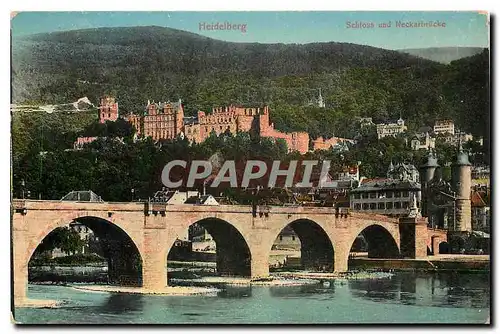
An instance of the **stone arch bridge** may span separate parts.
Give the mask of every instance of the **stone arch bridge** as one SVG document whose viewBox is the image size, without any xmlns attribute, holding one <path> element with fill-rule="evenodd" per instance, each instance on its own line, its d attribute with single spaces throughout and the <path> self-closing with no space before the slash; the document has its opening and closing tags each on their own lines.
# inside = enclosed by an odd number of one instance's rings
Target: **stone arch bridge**
<svg viewBox="0 0 500 334">
<path fill-rule="evenodd" d="M 25 298 L 28 278 L 28 263 L 36 248 L 51 231 L 73 221 L 77 221 L 91 228 L 96 235 L 115 242 L 117 246 L 109 250 L 109 271 L 126 272 L 133 261 L 140 262 L 139 271 L 140 281 L 143 287 L 153 290 L 163 288 L 167 283 L 166 270 L 168 253 L 177 239 L 185 234 L 190 225 L 197 223 L 207 229 L 217 243 L 217 271 L 224 273 L 244 275 L 257 278 L 269 276 L 269 256 L 273 243 L 283 228 L 290 224 L 301 240 L 301 257 L 304 268 L 319 268 L 339 272 L 347 271 L 349 252 L 357 236 L 362 232 L 368 241 L 370 257 L 426 257 L 429 237 L 426 220 L 419 218 L 396 219 L 381 215 L 340 212 L 333 208 L 319 207 L 293 207 L 222 205 L 214 206 L 185 204 L 171 205 L 146 203 L 78 202 L 30 200 L 12 200 L 12 264 L 15 303 Z"/>
</svg>

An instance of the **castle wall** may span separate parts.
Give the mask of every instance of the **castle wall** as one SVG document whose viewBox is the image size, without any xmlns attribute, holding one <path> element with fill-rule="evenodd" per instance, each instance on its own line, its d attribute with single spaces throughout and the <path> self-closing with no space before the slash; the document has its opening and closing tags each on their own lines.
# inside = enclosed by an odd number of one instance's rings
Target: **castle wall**
<svg viewBox="0 0 500 334">
<path fill-rule="evenodd" d="M 313 142 L 313 150 L 329 150 L 331 147 L 343 142 L 353 142 L 353 140 L 337 137 L 333 137 L 329 139 L 324 139 L 324 138 L 320 136 L 315 140 Z"/>
</svg>

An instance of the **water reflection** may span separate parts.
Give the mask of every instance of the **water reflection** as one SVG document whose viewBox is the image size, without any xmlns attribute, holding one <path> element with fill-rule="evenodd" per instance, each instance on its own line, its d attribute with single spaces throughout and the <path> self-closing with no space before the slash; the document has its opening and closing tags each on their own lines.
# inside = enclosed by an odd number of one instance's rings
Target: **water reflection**
<svg viewBox="0 0 500 334">
<path fill-rule="evenodd" d="M 289 298 L 298 297 L 302 298 L 308 295 L 312 295 L 324 293 L 335 293 L 335 285 L 333 281 L 324 281 L 330 284 L 325 284 L 321 283 L 309 285 L 297 286 L 279 286 L 269 287 L 270 295 L 273 297 L 284 297 Z"/>
<path fill-rule="evenodd" d="M 103 313 L 123 314 L 124 313 L 138 311 L 142 311 L 144 306 L 144 296 L 139 294 L 124 294 L 120 293 L 116 294 L 110 294 L 105 303 L 100 306 L 97 311 Z"/>
<path fill-rule="evenodd" d="M 477 308 L 488 308 L 490 303 L 489 274 L 480 273 L 467 275 L 456 273 L 400 273 L 389 279 L 369 280 L 353 280 L 349 281 L 349 288 L 353 296 L 368 299 L 374 301 L 384 301 L 400 303 L 408 305 L 433 306 L 468 307 Z"/>
<path fill-rule="evenodd" d="M 16 321 L 27 323 L 184 323 L 198 324 L 253 323 L 260 324 L 283 323 L 484 323 L 488 317 L 490 301 L 489 274 L 437 273 L 399 273 L 388 279 L 334 280 L 303 286 L 236 286 L 220 285 L 221 290 L 217 295 L 203 296 L 175 296 L 92 293 L 61 286 L 29 286 L 28 297 L 36 299 L 58 299 L 66 302 L 62 307 L 54 309 L 36 309 L 24 308 L 16 309 Z"/>
<path fill-rule="evenodd" d="M 249 286 L 240 287 L 230 286 L 222 287 L 224 286 L 220 286 L 218 287 L 222 290 L 217 293 L 218 298 L 219 297 L 224 298 L 243 298 L 252 297 L 252 288 Z"/>
</svg>

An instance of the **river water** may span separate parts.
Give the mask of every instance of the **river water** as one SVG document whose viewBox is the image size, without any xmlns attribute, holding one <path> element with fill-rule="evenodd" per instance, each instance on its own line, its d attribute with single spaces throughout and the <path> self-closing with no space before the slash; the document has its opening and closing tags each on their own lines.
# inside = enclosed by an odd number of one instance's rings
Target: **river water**
<svg viewBox="0 0 500 334">
<path fill-rule="evenodd" d="M 353 280 L 336 280 L 313 285 L 280 287 L 258 286 L 231 287 L 219 286 L 222 290 L 213 296 L 164 296 L 87 292 L 63 286 L 29 285 L 28 297 L 36 299 L 52 299 L 65 301 L 61 307 L 53 309 L 19 308 L 15 310 L 15 321 L 22 323 L 51 324 L 125 324 L 138 323 L 161 324 L 271 324 L 370 323 L 485 323 L 490 316 L 490 286 L 489 273 L 397 273 L 392 278 Z"/>
</svg>

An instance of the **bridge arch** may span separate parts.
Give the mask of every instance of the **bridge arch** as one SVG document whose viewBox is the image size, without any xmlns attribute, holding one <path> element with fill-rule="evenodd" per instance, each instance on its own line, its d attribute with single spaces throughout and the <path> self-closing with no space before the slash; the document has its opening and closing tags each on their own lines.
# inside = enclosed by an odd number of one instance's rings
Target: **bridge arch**
<svg viewBox="0 0 500 334">
<path fill-rule="evenodd" d="M 375 222 L 364 226 L 354 231 L 348 244 L 351 250 L 352 250 L 359 235 L 363 235 L 364 239 L 367 242 L 368 258 L 400 258 L 400 240 L 399 231 L 394 228 L 384 226 L 385 224 Z"/>
<path fill-rule="evenodd" d="M 126 223 L 120 219 L 115 219 L 101 215 L 85 214 L 65 214 L 56 219 L 45 219 L 41 218 L 39 224 L 29 224 L 24 232 L 31 236 L 25 245 L 24 249 L 15 247 L 16 266 L 23 274 L 19 275 L 24 282 L 17 288 L 25 290 L 16 293 L 24 295 L 28 278 L 29 264 L 37 249 L 49 235 L 51 233 L 58 228 L 63 227 L 75 222 L 87 227 L 97 236 L 102 247 L 103 254 L 108 262 L 108 274 L 109 282 L 115 284 L 138 285 L 142 285 L 142 267 L 143 259 L 141 250 L 142 246 L 142 241 L 138 234 L 128 228 Z"/>
<path fill-rule="evenodd" d="M 330 236 L 327 231 L 321 223 L 306 217 L 299 217 L 287 222 L 274 230 L 270 235 L 273 236 L 271 242 L 268 246 L 268 257 L 273 253 L 272 249 L 273 245 L 279 245 L 280 241 L 279 237 L 281 233 L 287 229 L 291 229 L 298 236 L 300 243 L 300 268 L 306 270 L 332 272 L 334 269 L 334 244 Z"/>
<path fill-rule="evenodd" d="M 196 237 L 197 229 L 201 233 L 208 232 L 215 242 L 216 254 L 216 263 L 217 273 L 222 275 L 241 276 L 251 276 L 252 272 L 251 267 L 252 255 L 251 248 L 241 229 L 237 224 L 233 224 L 226 220 L 221 218 L 210 216 L 206 216 L 182 225 L 176 228 L 176 233 L 167 241 L 165 253 L 165 263 L 172 259 L 173 254 L 176 242 L 180 239 L 182 240 L 182 235 L 189 231 L 190 235 L 189 239 L 193 239 L 194 234 Z"/>
</svg>

